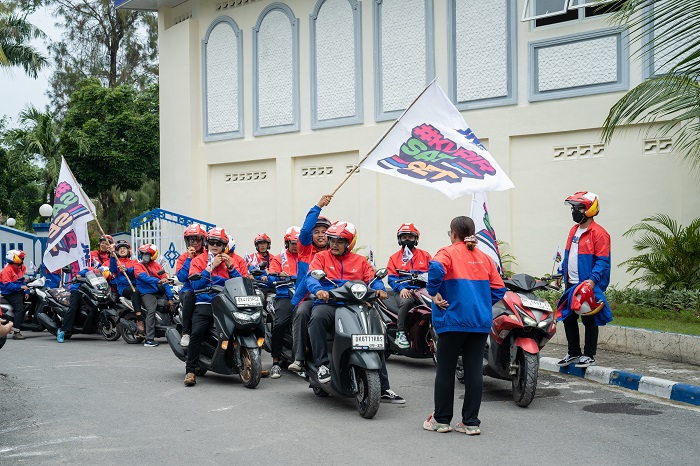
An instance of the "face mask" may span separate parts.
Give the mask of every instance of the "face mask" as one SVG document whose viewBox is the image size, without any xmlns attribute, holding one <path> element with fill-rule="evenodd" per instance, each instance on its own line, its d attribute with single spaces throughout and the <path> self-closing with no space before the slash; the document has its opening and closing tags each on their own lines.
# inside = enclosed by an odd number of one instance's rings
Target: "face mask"
<svg viewBox="0 0 700 466">
<path fill-rule="evenodd" d="M 586 217 L 584 213 L 577 210 L 572 210 L 572 217 L 574 222 L 579 224 L 585 221 Z"/>
<path fill-rule="evenodd" d="M 151 256 L 149 255 L 143 255 L 142 258 L 142 262 L 145 263 L 149 263 L 151 260 Z"/>
<path fill-rule="evenodd" d="M 414 240 L 404 240 L 400 241 L 401 248 L 407 247 L 411 250 L 413 250 L 414 249 L 416 245 L 416 241 Z"/>
</svg>

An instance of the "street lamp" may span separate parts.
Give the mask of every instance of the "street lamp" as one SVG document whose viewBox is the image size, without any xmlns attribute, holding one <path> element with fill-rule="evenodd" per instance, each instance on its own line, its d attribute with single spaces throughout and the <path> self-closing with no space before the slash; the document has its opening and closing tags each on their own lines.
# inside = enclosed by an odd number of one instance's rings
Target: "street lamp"
<svg viewBox="0 0 700 466">
<path fill-rule="evenodd" d="M 9 227 L 14 227 L 16 224 L 16 220 L 13 218 L 11 217 L 6 220 L 6 225 Z"/>
<path fill-rule="evenodd" d="M 47 219 L 53 216 L 53 207 L 49 204 L 42 204 L 39 209 L 39 213 L 43 218 Z"/>
</svg>

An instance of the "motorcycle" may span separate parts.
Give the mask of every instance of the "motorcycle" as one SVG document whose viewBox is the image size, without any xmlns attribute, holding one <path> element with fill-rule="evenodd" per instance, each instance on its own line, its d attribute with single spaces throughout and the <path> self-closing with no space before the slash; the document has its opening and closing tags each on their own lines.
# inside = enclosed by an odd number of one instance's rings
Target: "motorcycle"
<svg viewBox="0 0 700 466">
<path fill-rule="evenodd" d="M 263 319 L 265 327 L 265 339 L 262 347 L 269 353 L 272 352 L 271 339 L 275 316 L 275 293 L 273 292 L 268 294 L 265 303 Z M 293 350 L 293 341 L 292 326 L 290 325 L 285 333 L 283 343 L 283 347 L 280 359 L 288 364 L 294 363 Z M 289 285 L 294 285 L 296 280 L 295 277 L 288 277 L 277 282 L 273 285 L 275 289 L 284 286 L 288 286 L 293 296 L 295 287 Z M 269 286 L 266 282 L 264 286 Z M 255 281 L 257 287 L 258 282 Z"/>
<path fill-rule="evenodd" d="M 179 281 L 171 277 L 167 280 L 171 287 L 173 296 L 173 304 L 171 308 L 168 304 L 168 300 L 164 294 L 158 295 L 157 300 L 157 306 L 155 316 L 155 338 L 165 337 L 168 329 L 175 328 L 179 333 L 181 330 L 181 314 L 179 298 L 179 292 L 182 286 Z M 119 322 L 118 324 L 122 338 L 126 343 L 131 344 L 142 343 L 146 337 L 139 335 L 137 323 L 137 316 L 131 300 L 124 297 L 119 297 L 117 304 L 117 309 L 119 317 Z M 141 314 L 145 317 L 147 310 L 142 307 Z M 157 275 L 162 275 L 166 272 L 161 269 Z"/>
<path fill-rule="evenodd" d="M 535 296 L 534 290 L 557 289 L 549 283 L 560 277 L 538 279 L 526 274 L 518 274 L 504 281 L 507 291 L 503 299 L 493 306 L 493 319 L 490 333 L 486 345 L 484 355 L 483 374 L 492 377 L 511 381 L 513 399 L 520 407 L 527 407 L 535 397 L 539 366 L 539 353 L 556 332 L 556 324 L 551 306 L 546 300 Z M 457 370 L 457 379 L 464 384 L 464 373 L 459 358 Z"/>
<path fill-rule="evenodd" d="M 7 336 L 4 336 L 0 337 L 0 349 L 4 346 L 7 340 Z M 3 313 L 1 307 L 0 310 L 0 323 L 5 323 L 5 319 L 3 319 Z"/>
<path fill-rule="evenodd" d="M 318 367 L 310 361 L 306 361 L 306 375 L 314 394 L 320 397 L 326 397 L 330 394 L 340 398 L 354 397 L 357 410 L 362 417 L 369 419 L 374 417 L 379 407 L 381 392 L 381 385 L 379 373 L 382 363 L 380 352 L 385 350 L 384 325 L 375 304 L 377 293 L 361 280 L 351 280 L 329 291 L 329 304 L 336 304 L 335 319 L 335 330 L 332 338 L 328 338 L 331 378 L 330 383 L 320 383 L 317 376 Z M 312 276 L 318 280 L 326 279 L 326 274 L 321 270 L 310 271 Z M 374 280 L 383 279 L 389 272 L 384 268 L 376 271 Z"/>
<path fill-rule="evenodd" d="M 29 289 L 30 299 L 24 301 L 25 312 L 23 321 L 19 327 L 22 330 L 37 332 L 45 330 L 38 319 L 38 312 L 45 306 L 46 302 L 45 277 L 40 277 L 26 284 Z M 6 299 L 0 296 L 0 307 L 7 321 L 13 320 L 15 315 L 15 311 Z"/>
<path fill-rule="evenodd" d="M 408 290 L 413 294 L 414 299 L 419 303 L 409 310 L 406 317 L 405 330 L 410 345 L 409 349 L 401 349 L 396 345 L 395 340 L 398 329 L 398 305 L 394 299 L 378 302 L 378 308 L 381 316 L 386 326 L 388 343 L 384 356 L 388 359 L 393 353 L 413 358 L 432 358 L 436 363 L 436 344 L 437 338 L 432 327 L 432 300 L 426 290 L 427 280 L 427 273 L 420 273 L 397 270 L 400 278 L 397 282 L 407 282 L 420 288 Z"/>
<path fill-rule="evenodd" d="M 80 283 L 78 290 L 81 300 L 81 306 L 75 317 L 73 331 L 64 335 L 68 339 L 74 334 L 85 334 L 100 333 L 107 341 L 116 341 L 121 335 L 118 326 L 118 314 L 115 307 L 111 289 L 105 277 L 101 274 L 90 271 L 83 277 L 79 276 L 73 277 L 73 281 Z M 51 334 L 56 335 L 69 308 L 71 292 L 62 288 L 46 290 L 46 306 L 39 312 L 37 317 L 42 324 Z"/>
<path fill-rule="evenodd" d="M 204 306 L 210 306 L 213 314 L 214 325 L 210 328 L 202 341 L 199 358 L 200 370 L 196 375 L 203 375 L 208 371 L 226 375 L 239 374 L 244 386 L 252 389 L 258 385 L 262 374 L 261 348 L 264 338 L 264 331 L 262 323 L 262 315 L 263 301 L 254 288 L 251 280 L 235 277 L 226 281 L 224 286 L 215 286 L 202 290 L 195 291 L 195 294 L 218 292 L 210 303 L 197 303 L 195 309 Z M 166 338 L 175 356 L 184 362 L 187 350 L 180 345 L 181 336 L 176 327 L 171 327 L 166 330 Z M 201 279 L 198 273 L 189 278 L 194 281 Z"/>
</svg>

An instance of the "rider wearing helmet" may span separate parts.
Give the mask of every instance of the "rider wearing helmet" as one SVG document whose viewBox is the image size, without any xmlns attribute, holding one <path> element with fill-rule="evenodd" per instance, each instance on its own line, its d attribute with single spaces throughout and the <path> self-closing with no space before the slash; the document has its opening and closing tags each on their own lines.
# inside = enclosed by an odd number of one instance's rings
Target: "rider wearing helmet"
<svg viewBox="0 0 700 466">
<path fill-rule="evenodd" d="M 208 254 L 202 254 L 193 259 L 190 268 L 190 282 L 194 291 L 203 290 L 213 286 L 223 286 L 227 279 L 241 276 L 234 266 L 229 255 L 225 253 L 229 240 L 229 236 L 223 228 L 213 228 L 207 234 Z M 202 339 L 213 323 L 213 313 L 210 305 L 196 305 L 192 318 L 192 331 L 187 352 L 186 365 L 186 375 L 184 381 L 185 386 L 192 386 L 196 384 L 195 372 L 199 367 L 199 357 Z M 196 294 L 196 303 L 209 304 L 217 293 L 212 292 Z M 195 274 L 199 276 L 197 280 L 193 280 Z"/>
<path fill-rule="evenodd" d="M 186 348 L 189 344 L 191 329 L 191 322 L 195 304 L 195 298 L 194 293 L 188 279 L 191 262 L 197 256 L 205 252 L 206 235 L 206 231 L 200 224 L 194 223 L 186 228 L 183 235 L 186 249 L 178 258 L 175 269 L 177 278 L 183 285 L 180 293 L 180 297 L 182 304 L 182 330 L 181 345 Z"/>
<path fill-rule="evenodd" d="M 134 274 L 136 278 L 136 286 L 141 296 L 142 307 L 146 310 L 145 326 L 146 328 L 146 339 L 143 346 L 150 347 L 155 347 L 159 345 L 155 340 L 155 331 L 157 303 L 157 296 L 164 294 L 168 300 L 169 306 L 173 306 L 173 298 L 171 286 L 168 283 L 168 279 L 167 275 L 161 266 L 156 260 L 158 256 L 158 247 L 153 244 L 147 243 L 138 248 L 139 257 L 140 261 L 134 266 Z M 137 320 L 140 315 L 140 309 L 135 309 L 137 316 Z"/>
<path fill-rule="evenodd" d="M 14 331 L 12 338 L 16 340 L 24 340 L 25 338 L 20 332 L 20 328 L 26 312 L 24 304 L 24 301 L 29 299 L 29 289 L 25 282 L 26 267 L 23 262 L 25 257 L 24 251 L 14 249 L 10 249 L 6 254 L 5 258 L 6 264 L 0 273 L 0 291 L 3 297 L 12 307 L 15 312 L 13 321 Z"/>
<path fill-rule="evenodd" d="M 281 370 L 279 364 L 282 351 L 284 335 L 292 322 L 292 316 L 294 307 L 291 303 L 292 294 L 288 286 L 277 286 L 276 290 L 275 303 L 275 315 L 271 338 L 271 353 L 274 362 L 270 372 L 272 380 L 281 377 Z M 298 241 L 300 229 L 298 226 L 291 226 L 285 233 L 284 240 L 285 248 L 280 254 L 272 259 L 269 270 L 268 283 L 273 284 L 281 280 L 296 279 L 297 275 L 298 253 Z"/>
<path fill-rule="evenodd" d="M 297 245 L 298 255 L 296 290 L 291 302 L 296 308 L 293 319 L 293 340 L 295 361 L 287 368 L 298 373 L 303 370 L 308 338 L 307 330 L 312 308 L 312 301 L 308 297 L 305 278 L 309 269 L 309 265 L 317 252 L 328 249 L 328 239 L 325 232 L 332 223 L 325 217 L 320 216 L 321 209 L 330 203 L 333 195 L 323 195 L 316 205 L 310 209 L 301 228 Z"/>
<path fill-rule="evenodd" d="M 408 349 L 410 345 L 406 335 L 405 328 L 406 315 L 411 308 L 418 304 L 410 290 L 419 288 L 407 282 L 397 282 L 401 278 L 396 270 L 401 270 L 413 273 L 428 272 L 429 262 L 432 258 L 428 252 L 416 247 L 420 237 L 420 233 L 413 223 L 403 223 L 397 231 L 397 240 L 401 249 L 392 255 L 389 259 L 387 267 L 389 273 L 388 278 L 388 283 L 395 293 L 395 297 L 399 305 L 397 328 L 396 343 L 399 348 Z"/>
<path fill-rule="evenodd" d="M 110 235 L 103 235 L 99 237 L 98 244 L 98 249 L 90 251 L 90 256 L 92 261 L 105 267 L 105 268 L 109 268 L 110 264 L 110 255 L 109 246 L 115 244 L 113 237 Z"/>
<path fill-rule="evenodd" d="M 567 197 L 565 201 L 571 208 L 574 224 L 569 233 L 562 265 L 562 269 L 566 291 L 559 301 L 556 315 L 558 320 L 563 320 L 568 344 L 568 353 L 558 364 L 561 367 L 576 363 L 576 367 L 584 368 L 594 365 L 598 339 L 598 327 L 612 321 L 612 313 L 604 295 L 610 280 L 610 236 L 604 228 L 594 221 L 594 217 L 599 213 L 599 200 L 597 195 L 591 192 L 581 191 Z M 583 300 L 597 308 L 601 303 L 603 308 L 594 313 L 584 311 L 581 316 L 585 331 L 584 352 L 581 352 L 578 318 Z M 590 294 L 580 292 L 587 289 L 578 286 L 584 283 L 593 290 L 594 300 L 590 300 Z"/>
<path fill-rule="evenodd" d="M 230 257 L 235 269 L 245 278 L 249 276 L 248 267 L 246 262 L 244 258 L 235 253 L 235 241 L 233 237 L 229 234 L 229 238 L 228 247 L 226 252 Z"/>
<path fill-rule="evenodd" d="M 271 238 L 265 233 L 258 233 L 254 239 L 254 244 L 256 251 L 255 253 L 246 258 L 249 269 L 259 268 L 263 270 L 268 268 L 274 254 L 271 255 L 269 251 L 271 246 Z"/>
<path fill-rule="evenodd" d="M 77 280 L 71 280 L 69 288 L 70 292 L 69 304 L 69 308 L 64 317 L 61 323 L 61 327 L 57 329 L 56 338 L 58 343 L 63 343 L 66 335 L 71 336 L 73 329 L 73 324 L 76 316 L 82 305 L 82 298 L 79 289 L 81 282 Z M 109 270 L 108 266 L 104 266 L 96 261 L 91 261 L 92 263 L 85 268 L 79 271 L 75 276 L 85 277 L 88 272 L 105 275 L 109 274 Z"/>
<path fill-rule="evenodd" d="M 134 267 L 138 264 L 138 261 L 132 258 L 132 249 L 131 245 L 128 241 L 121 239 L 109 247 L 110 252 L 115 251 L 116 257 L 113 254 L 110 260 L 110 271 L 112 278 L 111 285 L 116 287 L 118 295 L 130 299 L 134 310 L 140 315 L 141 311 L 141 298 L 135 283 Z M 143 320 L 137 320 L 138 333 L 146 335 Z"/>
</svg>

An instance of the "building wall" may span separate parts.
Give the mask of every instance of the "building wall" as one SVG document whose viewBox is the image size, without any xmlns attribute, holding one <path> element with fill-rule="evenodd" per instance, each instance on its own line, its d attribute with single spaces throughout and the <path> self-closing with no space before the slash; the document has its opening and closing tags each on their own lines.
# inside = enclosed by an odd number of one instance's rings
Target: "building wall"
<svg viewBox="0 0 700 466">
<path fill-rule="evenodd" d="M 523 1 L 483 0 L 447 0 L 329 0 L 318 9 L 317 0 L 227 2 L 190 0 L 174 8 L 160 11 L 161 121 L 161 207 L 219 224 L 235 235 L 238 253 L 251 252 L 254 234 L 264 231 L 271 235 L 275 251 L 282 247 L 282 237 L 287 226 L 301 224 L 308 209 L 325 193 L 331 192 L 345 177 L 348 169 L 362 158 L 433 75 L 462 111 L 463 117 L 515 183 L 516 189 L 489 194 L 491 218 L 499 239 L 510 243 L 505 249 L 517 258 L 516 270 L 538 275 L 550 272 L 555 249 L 563 245 L 572 220 L 563 199 L 577 190 L 595 191 L 601 198 L 600 222 L 612 234 L 612 263 L 618 264 L 633 254 L 631 241 L 621 236 L 630 226 L 657 212 L 667 213 L 685 225 L 700 214 L 696 179 L 662 141 L 653 141 L 642 125 L 617 134 L 611 145 L 600 145 L 599 129 L 609 109 L 628 89 L 642 81 L 641 62 L 629 58 L 636 52 L 603 16 L 538 28 L 519 20 Z M 346 219 L 358 225 L 360 245 L 371 246 L 380 265 L 396 250 L 395 231 L 402 222 L 413 221 L 422 232 L 421 246 L 432 252 L 447 244 L 445 233 L 453 216 L 470 214 L 470 196 L 450 201 L 440 193 L 361 169 L 341 188 L 324 214 L 333 219 Z M 631 278 L 620 267 L 613 267 L 612 283 L 626 284 Z M 346 25 L 353 14 L 360 18 L 355 30 Z M 204 55 L 225 60 L 224 64 L 203 62 Z M 382 41 L 381 53 L 374 53 L 377 38 Z M 312 37 L 326 41 L 312 48 Z M 237 51 L 241 55 L 225 56 L 225 50 Z M 270 24 L 260 16 L 270 11 Z M 330 83 L 338 83 L 335 99 Z M 255 108 L 258 98 L 268 107 Z M 267 87 L 256 91 L 256 81 Z M 312 79 L 317 69 L 322 79 Z"/>
</svg>

